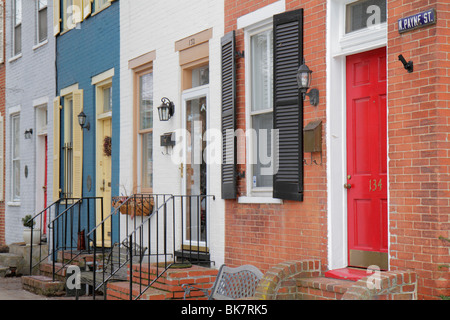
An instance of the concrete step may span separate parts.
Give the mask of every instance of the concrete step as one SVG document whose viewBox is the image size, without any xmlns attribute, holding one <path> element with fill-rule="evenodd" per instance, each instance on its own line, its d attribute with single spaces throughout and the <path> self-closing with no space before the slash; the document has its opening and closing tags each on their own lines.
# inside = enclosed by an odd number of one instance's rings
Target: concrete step
<svg viewBox="0 0 450 320">
<path fill-rule="evenodd" d="M 54 296 L 61 296 L 65 295 L 65 282 L 61 281 L 53 281 L 51 277 L 43 276 L 38 276 L 35 275 L 31 276 L 22 276 L 22 285 L 23 289 L 34 293 L 43 296 L 51 297 Z"/>
<path fill-rule="evenodd" d="M 5 277 L 8 273 L 10 269 L 9 267 L 5 267 L 0 265 L 0 278 L 1 278 Z"/>
<path fill-rule="evenodd" d="M 22 255 L 20 255 L 12 253 L 0 253 L 0 265 L 6 268 L 15 268 L 17 274 L 23 274 L 25 271 L 25 262 Z"/>
<path fill-rule="evenodd" d="M 341 300 L 343 296 L 348 289 L 356 283 L 354 281 L 330 278 L 322 277 L 315 277 L 311 278 L 301 278 L 296 280 L 298 291 L 297 289 L 298 299 L 301 300 Z"/>
</svg>

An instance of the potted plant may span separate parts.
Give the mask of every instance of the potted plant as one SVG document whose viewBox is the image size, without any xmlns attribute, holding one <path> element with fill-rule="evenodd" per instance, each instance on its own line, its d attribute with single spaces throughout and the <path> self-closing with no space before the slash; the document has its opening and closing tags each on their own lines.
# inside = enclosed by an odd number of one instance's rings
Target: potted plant
<svg viewBox="0 0 450 320">
<path fill-rule="evenodd" d="M 40 229 L 33 228 L 35 224 L 35 221 L 33 220 L 31 215 L 26 215 L 22 220 L 23 225 L 25 228 L 23 231 L 23 238 L 26 244 L 26 245 L 30 245 L 32 243 L 33 245 L 38 244 L 40 244 Z"/>
</svg>

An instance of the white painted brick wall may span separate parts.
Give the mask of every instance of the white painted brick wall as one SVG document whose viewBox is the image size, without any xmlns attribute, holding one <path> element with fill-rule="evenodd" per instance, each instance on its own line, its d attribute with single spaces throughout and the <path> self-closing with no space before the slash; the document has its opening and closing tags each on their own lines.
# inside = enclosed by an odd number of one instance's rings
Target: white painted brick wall
<svg viewBox="0 0 450 320">
<path fill-rule="evenodd" d="M 48 100 L 48 145 L 49 155 L 48 170 L 49 174 L 48 183 L 48 201 L 51 201 L 52 188 L 51 183 L 52 164 L 51 151 L 53 146 L 52 131 L 52 104 L 55 93 L 55 41 L 52 30 L 52 1 L 48 1 L 48 43 L 36 48 L 36 1 L 22 0 L 22 57 L 15 59 L 12 55 L 12 14 L 11 1 L 6 1 L 6 24 L 5 28 L 6 44 L 6 87 L 5 91 L 6 97 L 6 130 L 7 134 L 6 151 L 6 238 L 7 244 L 23 241 L 22 234 L 23 227 L 21 220 L 26 214 L 36 214 L 36 171 L 41 169 L 36 169 L 36 143 L 37 139 L 36 128 L 36 112 L 33 101 L 43 98 Z M 21 168 L 20 172 L 21 196 L 20 204 L 11 205 L 11 135 L 9 109 L 20 105 L 20 152 Z M 24 140 L 24 131 L 33 128 L 33 135 L 31 140 Z M 25 166 L 28 166 L 28 179 L 24 176 Z"/>
<path fill-rule="evenodd" d="M 132 129 L 133 83 L 132 72 L 128 68 L 128 61 L 150 51 L 156 51 L 156 59 L 154 65 L 154 193 L 183 194 L 179 169 L 177 164 L 172 163 L 170 156 L 161 154 L 164 150 L 159 144 L 159 135 L 181 128 L 181 71 L 178 54 L 175 50 L 175 42 L 179 40 L 210 28 L 213 28 L 213 37 L 209 40 L 210 52 L 210 94 L 209 117 L 210 128 L 221 129 L 221 51 L 220 41 L 224 31 L 224 0 L 194 0 L 190 1 L 180 0 L 121 0 L 121 141 L 120 182 L 130 194 L 132 189 L 133 175 L 133 162 Z M 219 266 L 224 260 L 224 202 L 221 198 L 221 168 L 218 164 L 210 166 L 209 177 L 209 194 L 216 195 L 216 200 L 211 202 L 209 242 L 213 261 Z M 163 123 L 159 121 L 156 109 L 162 97 L 167 97 L 175 103 L 175 115 L 169 122 Z"/>
</svg>

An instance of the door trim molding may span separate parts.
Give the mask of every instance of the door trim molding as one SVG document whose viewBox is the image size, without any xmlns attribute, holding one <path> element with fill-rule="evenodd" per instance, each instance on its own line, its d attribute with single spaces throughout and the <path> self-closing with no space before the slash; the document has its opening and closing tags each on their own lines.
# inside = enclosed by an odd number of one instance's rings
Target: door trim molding
<svg viewBox="0 0 450 320">
<path fill-rule="evenodd" d="M 343 186 L 347 180 L 346 106 L 346 56 L 354 53 L 368 51 L 387 45 L 387 32 L 383 27 L 380 32 L 384 32 L 384 37 L 378 38 L 370 42 L 352 42 L 352 46 L 343 48 L 341 40 L 345 19 L 345 4 L 353 0 L 327 0 L 327 30 L 332 30 L 326 34 L 326 48 L 327 52 L 326 61 L 326 72 L 327 76 L 326 85 L 326 116 L 327 120 L 326 133 L 327 163 L 327 195 L 328 247 L 328 269 L 335 269 L 343 268 L 348 266 L 347 194 Z M 388 209 L 389 207 L 389 193 L 388 195 Z M 365 39 L 361 35 L 360 40 Z"/>
<path fill-rule="evenodd" d="M 210 102 L 210 93 L 209 84 L 197 87 L 183 91 L 181 98 L 182 104 L 181 113 L 182 125 L 182 129 L 185 133 L 187 129 L 186 126 L 186 101 L 191 100 L 202 97 L 206 97 L 207 108 L 206 117 L 207 121 L 206 132 L 210 129 L 210 114 L 209 110 Z M 186 194 L 186 142 L 186 136 L 182 139 L 183 145 L 183 151 L 182 162 L 184 166 L 183 178 L 181 178 L 181 194 Z M 210 221 L 210 216 L 211 206 L 208 200 L 207 202 L 206 215 L 207 227 L 206 225 L 207 230 L 206 235 L 207 240 L 206 243 L 210 243 L 210 224 L 207 222 Z M 206 194 L 208 194 L 211 187 L 210 180 L 210 165 L 209 167 L 210 159 L 208 153 L 206 152 L 207 157 L 206 162 L 206 180 L 207 190 Z M 199 247 L 205 247 L 205 241 L 199 241 Z M 182 240 L 183 245 L 189 244 L 189 242 L 185 242 L 185 239 Z M 183 218 L 183 222 L 187 220 Z M 183 224 L 182 228 L 186 227 Z M 184 209 L 183 212 L 187 212 Z"/>
</svg>

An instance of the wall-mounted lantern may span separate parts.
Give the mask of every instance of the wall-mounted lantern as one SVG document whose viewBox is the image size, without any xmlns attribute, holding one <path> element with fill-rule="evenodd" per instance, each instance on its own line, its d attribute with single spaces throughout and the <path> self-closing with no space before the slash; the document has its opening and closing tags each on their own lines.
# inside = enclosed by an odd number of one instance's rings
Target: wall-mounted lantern
<svg viewBox="0 0 450 320">
<path fill-rule="evenodd" d="M 174 115 L 175 109 L 174 103 L 167 98 L 163 98 L 161 99 L 162 103 L 158 108 L 158 112 L 160 121 L 167 121 Z"/>
<path fill-rule="evenodd" d="M 34 129 L 28 129 L 30 130 L 26 130 L 24 134 L 26 140 L 28 140 L 32 138 L 33 130 Z"/>
<path fill-rule="evenodd" d="M 316 89 L 311 89 L 309 93 L 307 93 L 311 85 L 312 77 L 312 72 L 309 68 L 305 63 L 303 60 L 303 63 L 299 68 L 297 72 L 297 77 L 298 87 L 303 95 L 303 100 L 305 100 L 307 95 L 309 97 L 311 105 L 316 106 L 318 106 L 319 102 L 319 91 Z"/>
<path fill-rule="evenodd" d="M 82 111 L 78 116 L 78 120 L 79 124 L 82 129 L 87 129 L 89 132 L 90 128 L 90 123 L 85 119 L 87 118 L 86 114 Z"/>
</svg>

